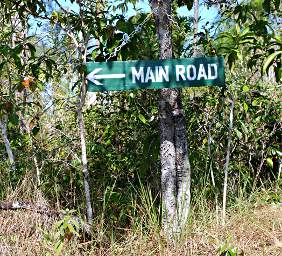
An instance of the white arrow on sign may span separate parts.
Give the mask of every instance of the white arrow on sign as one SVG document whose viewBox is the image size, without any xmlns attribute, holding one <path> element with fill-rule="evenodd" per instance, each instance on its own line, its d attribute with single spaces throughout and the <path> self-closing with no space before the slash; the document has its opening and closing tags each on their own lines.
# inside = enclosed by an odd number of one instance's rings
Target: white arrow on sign
<svg viewBox="0 0 282 256">
<path fill-rule="evenodd" d="M 109 78 L 107 79 L 118 78 L 125 78 L 125 74 L 102 74 L 98 75 L 96 74 L 102 70 L 102 68 L 97 68 L 95 69 L 85 77 L 96 85 L 103 85 L 102 83 L 97 80 L 101 79 L 105 79 Z"/>
</svg>

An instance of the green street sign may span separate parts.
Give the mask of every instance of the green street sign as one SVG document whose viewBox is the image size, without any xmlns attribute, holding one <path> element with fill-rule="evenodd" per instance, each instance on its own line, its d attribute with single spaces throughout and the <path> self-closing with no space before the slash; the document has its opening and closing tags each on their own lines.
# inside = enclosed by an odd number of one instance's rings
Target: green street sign
<svg viewBox="0 0 282 256">
<path fill-rule="evenodd" d="M 199 58 L 173 59 L 141 61 L 125 61 L 103 62 L 92 62 L 86 63 L 88 86 L 88 91 L 94 92 L 99 91 L 126 90 L 137 89 L 150 89 L 173 88 L 195 87 L 202 86 L 225 86 L 224 61 L 223 57 L 200 57 Z"/>
</svg>

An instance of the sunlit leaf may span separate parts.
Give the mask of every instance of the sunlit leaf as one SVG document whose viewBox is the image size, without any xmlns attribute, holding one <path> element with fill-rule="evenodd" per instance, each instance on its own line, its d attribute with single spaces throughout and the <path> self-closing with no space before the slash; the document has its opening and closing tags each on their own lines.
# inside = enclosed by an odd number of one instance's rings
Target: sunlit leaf
<svg viewBox="0 0 282 256">
<path fill-rule="evenodd" d="M 244 85 L 242 89 L 243 89 L 243 92 L 248 92 L 249 90 L 249 86 L 245 85 Z"/>
<path fill-rule="evenodd" d="M 252 106 L 258 106 L 259 104 L 258 99 L 257 101 L 256 99 L 252 101 Z"/>
<path fill-rule="evenodd" d="M 145 117 L 141 114 L 138 115 L 139 120 L 145 124 L 147 123 L 147 121 Z"/>
<path fill-rule="evenodd" d="M 247 112 L 249 107 L 248 106 L 248 105 L 245 101 L 243 104 L 244 111 Z"/>
<path fill-rule="evenodd" d="M 267 165 L 271 168 L 273 168 L 273 162 L 272 158 L 268 158 L 266 159 Z"/>
<path fill-rule="evenodd" d="M 270 65 L 278 55 L 282 55 L 282 51 L 277 51 L 273 53 L 266 58 L 264 62 L 263 68 L 263 72 L 266 73 L 266 72 L 269 68 Z"/>
</svg>

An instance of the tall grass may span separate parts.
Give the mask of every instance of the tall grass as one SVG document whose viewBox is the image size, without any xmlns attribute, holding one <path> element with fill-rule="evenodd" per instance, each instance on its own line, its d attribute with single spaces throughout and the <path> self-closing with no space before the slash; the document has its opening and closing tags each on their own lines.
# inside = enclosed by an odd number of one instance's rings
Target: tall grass
<svg viewBox="0 0 282 256">
<path fill-rule="evenodd" d="M 264 255 L 277 255 L 281 249 L 280 238 L 282 223 L 281 217 L 282 199 L 281 181 L 275 181 L 269 189 L 258 189 L 250 193 L 242 189 L 240 193 L 230 193 L 227 210 L 225 226 L 220 225 L 221 210 L 220 203 L 217 208 L 211 197 L 210 185 L 207 180 L 203 187 L 193 190 L 190 214 L 186 229 L 175 244 L 168 242 L 162 230 L 161 219 L 160 194 L 154 195 L 150 186 L 140 182 L 136 186 L 131 185 L 127 188 L 131 193 L 126 205 L 115 202 L 120 199 L 116 182 L 106 188 L 101 199 L 101 209 L 96 209 L 92 235 L 88 236 L 80 232 L 80 237 L 75 236 L 69 240 L 67 234 L 67 229 L 60 229 L 61 225 L 55 223 L 64 223 L 64 221 L 31 211 L 20 210 L 0 212 L 1 231 L 0 236 L 0 255 L 55 255 L 59 238 L 63 244 L 61 255 L 193 255 L 219 255 L 225 250 L 243 252 L 247 255 L 253 255 L 258 251 L 267 253 Z M 36 204 L 43 204 L 52 208 L 40 190 L 35 190 L 30 176 L 26 175 L 25 179 L 13 190 L 7 187 L 5 193 L 5 198 L 9 200 L 16 200 L 23 199 L 32 201 Z M 120 215 L 122 210 L 116 211 L 110 208 L 119 206 L 126 209 L 126 221 L 121 225 L 116 214 Z M 80 215 L 78 210 L 75 215 Z M 70 224 L 66 222 L 66 227 Z"/>
</svg>

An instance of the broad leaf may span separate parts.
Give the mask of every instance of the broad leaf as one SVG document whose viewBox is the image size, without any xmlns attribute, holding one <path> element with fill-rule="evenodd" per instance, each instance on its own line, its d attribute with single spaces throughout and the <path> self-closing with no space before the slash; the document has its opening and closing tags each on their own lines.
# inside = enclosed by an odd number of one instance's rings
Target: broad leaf
<svg viewBox="0 0 282 256">
<path fill-rule="evenodd" d="M 145 125 L 147 122 L 147 121 L 145 117 L 141 114 L 138 115 L 138 116 L 141 122 L 142 121 Z"/>
<path fill-rule="evenodd" d="M 279 51 L 275 52 L 270 55 L 265 59 L 263 67 L 263 73 L 266 73 L 267 69 L 268 70 L 270 65 L 273 61 L 278 55 L 282 55 L 282 51 Z"/>
</svg>

